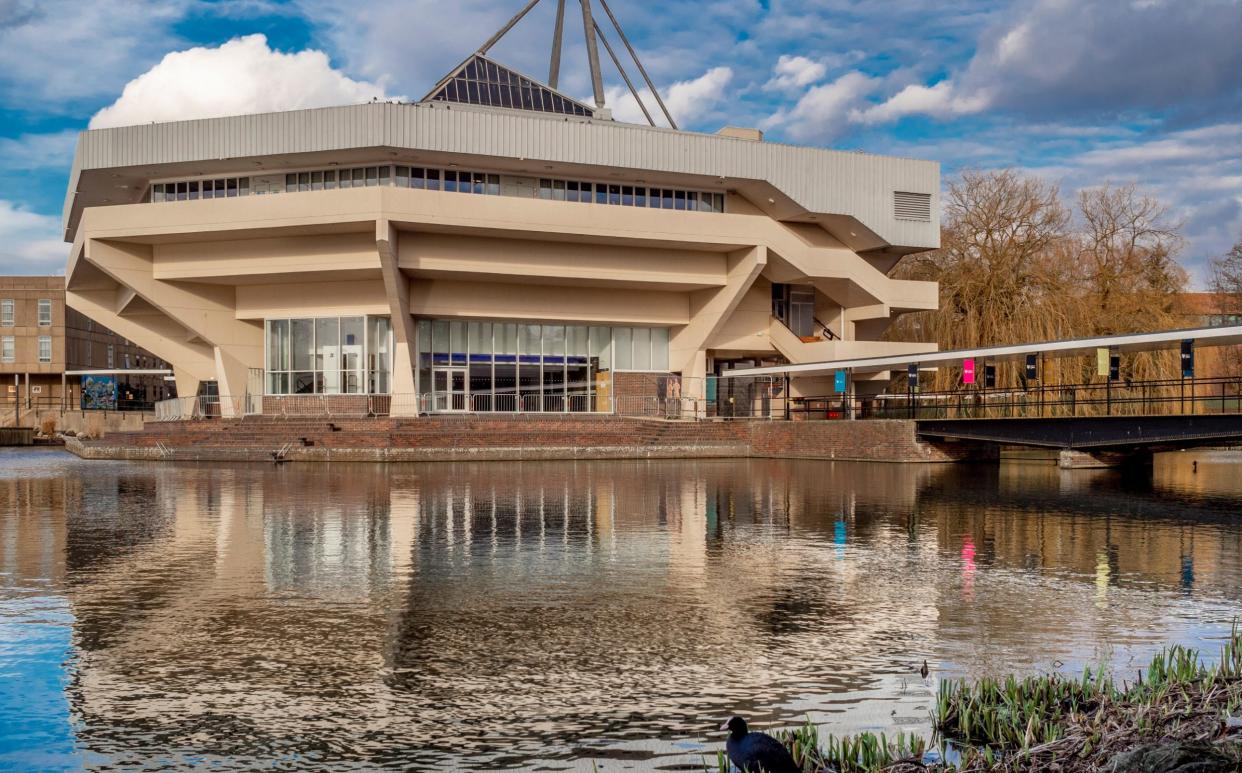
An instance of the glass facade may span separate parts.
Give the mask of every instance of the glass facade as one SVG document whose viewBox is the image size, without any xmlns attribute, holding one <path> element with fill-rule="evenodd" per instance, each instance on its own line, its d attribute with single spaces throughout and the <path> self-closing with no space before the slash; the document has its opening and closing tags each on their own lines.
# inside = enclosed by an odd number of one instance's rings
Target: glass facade
<svg viewBox="0 0 1242 773">
<path fill-rule="evenodd" d="M 389 317 L 353 316 L 291 319 L 270 319 L 266 321 L 265 347 L 266 393 L 270 395 L 303 394 L 388 394 L 390 389 L 392 343 Z"/>
<path fill-rule="evenodd" d="M 432 411 L 523 411 L 582 412 L 598 410 L 598 398 L 608 382 L 607 377 L 614 369 L 668 371 L 669 329 L 426 319 L 417 322 L 419 392 L 429 396 Z"/>
<path fill-rule="evenodd" d="M 475 55 L 447 80 L 429 97 L 429 101 L 451 102 L 589 117 L 593 114 L 588 107 L 479 55 Z"/>
</svg>

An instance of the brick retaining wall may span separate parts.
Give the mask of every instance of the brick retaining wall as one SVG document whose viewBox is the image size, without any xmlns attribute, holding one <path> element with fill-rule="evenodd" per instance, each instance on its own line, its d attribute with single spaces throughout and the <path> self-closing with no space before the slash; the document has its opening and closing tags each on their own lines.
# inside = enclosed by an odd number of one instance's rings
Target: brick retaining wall
<svg viewBox="0 0 1242 773">
<path fill-rule="evenodd" d="M 863 420 L 859 421 L 775 421 L 751 423 L 750 440 L 751 455 L 758 457 L 894 462 L 954 462 L 988 457 L 987 450 L 973 444 L 933 444 L 920 440 L 916 435 L 914 422 L 903 420 Z"/>
<path fill-rule="evenodd" d="M 447 461 L 476 460 L 684 458 L 743 458 L 752 457 L 899 462 L 951 462 L 985 457 L 979 446 L 966 444 L 932 445 L 916 438 L 914 422 L 894 420 L 800 422 L 766 421 L 667 421 L 617 416 L 565 414 L 499 416 L 467 415 L 411 419 L 273 419 L 260 417 L 153 423 L 140 432 L 113 432 L 101 439 L 67 442 L 66 448 L 84 458 L 203 461 L 270 461 L 277 455 L 288 461 Z"/>
</svg>

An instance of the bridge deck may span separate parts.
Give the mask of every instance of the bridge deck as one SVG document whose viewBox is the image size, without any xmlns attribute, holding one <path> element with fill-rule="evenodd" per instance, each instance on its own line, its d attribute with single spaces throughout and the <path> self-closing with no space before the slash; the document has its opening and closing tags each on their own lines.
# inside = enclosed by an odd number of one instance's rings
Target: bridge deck
<svg viewBox="0 0 1242 773">
<path fill-rule="evenodd" d="M 1076 450 L 1126 450 L 1144 448 L 1152 450 L 1170 450 L 1242 440 L 1242 414 L 1202 414 L 1192 415 L 1103 416 L 1085 417 L 926 419 L 917 420 L 917 433 L 924 438 L 983 441 L 1001 444 Z"/>
</svg>

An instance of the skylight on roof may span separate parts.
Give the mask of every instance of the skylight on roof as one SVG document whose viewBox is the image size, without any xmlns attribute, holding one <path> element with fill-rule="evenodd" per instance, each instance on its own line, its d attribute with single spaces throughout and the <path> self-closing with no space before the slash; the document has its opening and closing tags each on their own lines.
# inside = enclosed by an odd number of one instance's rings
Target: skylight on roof
<svg viewBox="0 0 1242 773">
<path fill-rule="evenodd" d="M 554 90 L 494 62 L 479 54 L 474 54 L 460 68 L 441 82 L 424 100 L 467 104 L 589 117 L 593 115 L 594 111 Z"/>
</svg>

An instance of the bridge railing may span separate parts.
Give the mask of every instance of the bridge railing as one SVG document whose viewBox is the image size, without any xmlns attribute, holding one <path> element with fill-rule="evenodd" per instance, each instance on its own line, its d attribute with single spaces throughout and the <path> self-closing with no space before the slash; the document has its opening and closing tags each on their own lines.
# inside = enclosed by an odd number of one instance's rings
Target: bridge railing
<svg viewBox="0 0 1242 773">
<path fill-rule="evenodd" d="M 880 395 L 862 400 L 856 407 L 857 418 L 942 419 L 1122 416 L 1242 413 L 1242 378 L 1220 378 L 1156 380 L 1067 385 L 1031 386 L 1027 388 L 984 389 Z"/>
</svg>

